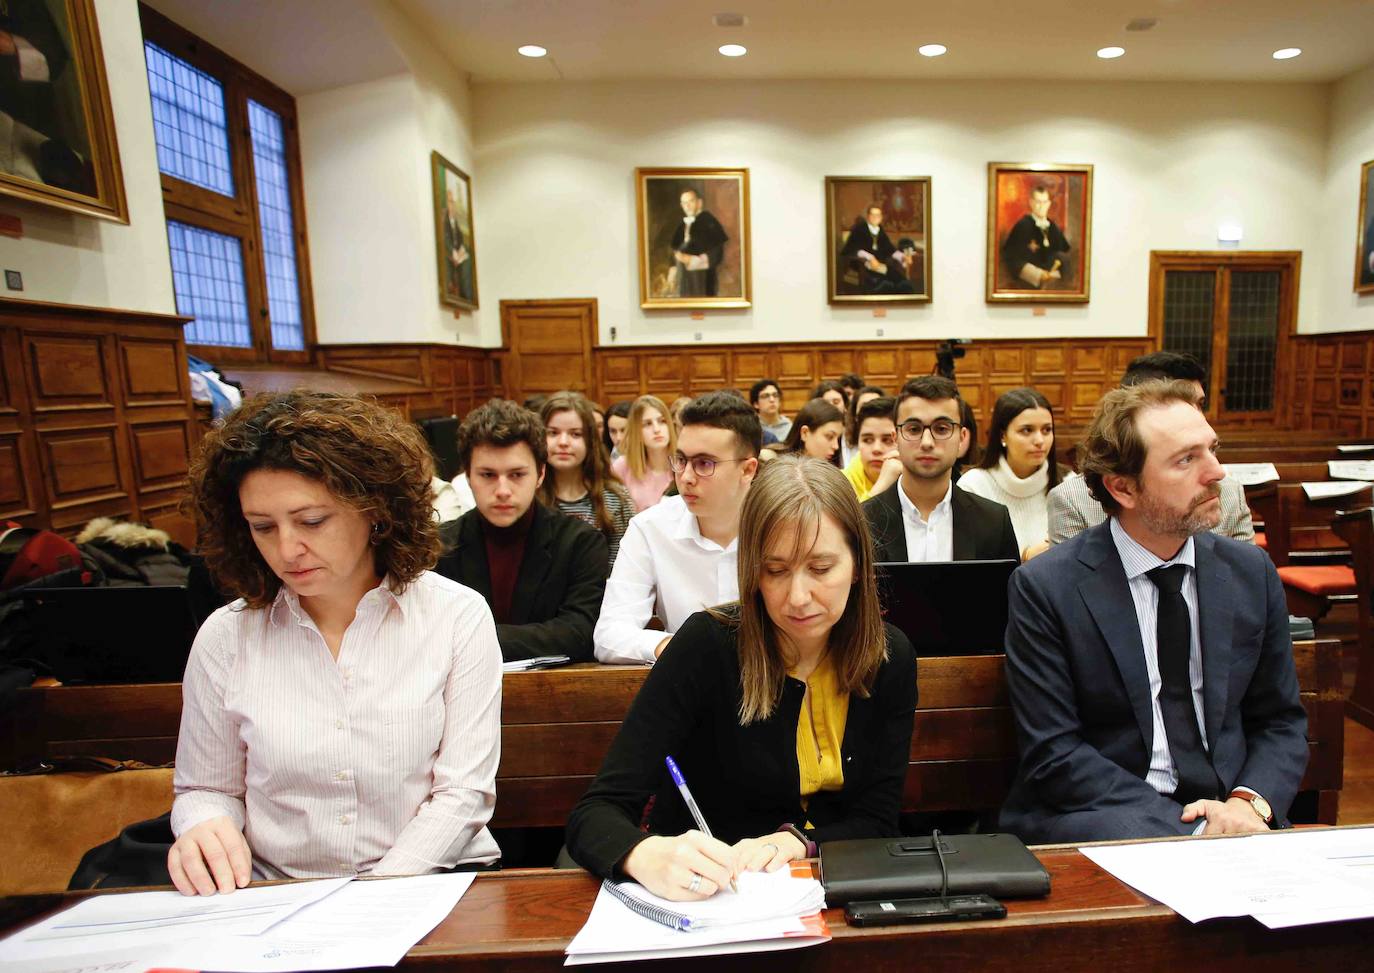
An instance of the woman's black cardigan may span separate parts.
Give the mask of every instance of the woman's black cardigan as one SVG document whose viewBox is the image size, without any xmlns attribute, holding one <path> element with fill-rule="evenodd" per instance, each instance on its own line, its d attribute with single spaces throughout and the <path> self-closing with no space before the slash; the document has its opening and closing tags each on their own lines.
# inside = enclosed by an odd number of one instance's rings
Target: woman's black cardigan
<svg viewBox="0 0 1374 973">
<path fill-rule="evenodd" d="M 617 867 L 645 834 L 639 828 L 647 800 L 654 798 L 648 818 L 649 834 L 676 835 L 697 826 L 667 773 L 664 756 L 674 756 L 715 837 L 726 843 L 774 833 L 782 824 L 813 825 L 806 834 L 814 841 L 899 835 L 898 820 L 909 757 L 917 695 L 915 650 L 904 634 L 887 624 L 888 659 L 881 664 L 869 698 L 851 695 L 842 746 L 844 783 L 841 791 L 814 793 L 802 809 L 795 735 L 806 685 L 786 677 L 781 698 L 769 719 L 739 725 L 741 690 L 735 628 L 701 611 L 686 621 L 649 674 L 631 706 L 592 785 L 569 816 L 566 837 L 569 853 L 580 864 L 600 877 L 624 877 Z"/>
</svg>

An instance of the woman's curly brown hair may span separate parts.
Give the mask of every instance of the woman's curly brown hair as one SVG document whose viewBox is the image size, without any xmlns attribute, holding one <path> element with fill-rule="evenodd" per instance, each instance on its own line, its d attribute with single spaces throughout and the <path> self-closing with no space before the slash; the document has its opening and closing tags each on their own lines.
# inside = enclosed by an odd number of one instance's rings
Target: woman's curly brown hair
<svg viewBox="0 0 1374 973">
<path fill-rule="evenodd" d="M 288 471 L 322 483 L 336 499 L 360 511 L 376 524 L 372 538 L 377 573 L 389 577 L 397 594 L 437 561 L 440 550 L 439 530 L 432 516 L 431 481 L 434 469 L 432 456 L 418 429 L 394 410 L 349 395 L 301 390 L 259 395 L 247 400 L 204 438 L 190 469 L 188 505 L 195 519 L 199 549 L 217 583 L 255 608 L 268 607 L 275 599 L 283 583 L 260 556 L 241 511 L 238 491 L 246 474 L 259 469 Z"/>
</svg>

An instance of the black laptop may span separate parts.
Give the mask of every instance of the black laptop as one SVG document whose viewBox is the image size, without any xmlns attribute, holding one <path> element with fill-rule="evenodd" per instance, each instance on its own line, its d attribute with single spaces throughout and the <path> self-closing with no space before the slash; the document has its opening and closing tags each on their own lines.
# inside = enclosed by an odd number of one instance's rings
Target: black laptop
<svg viewBox="0 0 1374 973">
<path fill-rule="evenodd" d="M 52 669 L 52 675 L 65 684 L 96 683 L 181 682 L 198 625 L 185 586 L 102 586 L 37 589 L 23 593 L 42 660 Z"/>
<path fill-rule="evenodd" d="M 995 654 L 1003 652 L 1008 615 L 1007 585 L 1011 574 L 1019 564 L 1015 559 L 909 563 L 899 562 L 877 564 L 879 594 L 885 620 L 904 632 L 911 641 L 919 657 L 932 657 Z"/>
</svg>

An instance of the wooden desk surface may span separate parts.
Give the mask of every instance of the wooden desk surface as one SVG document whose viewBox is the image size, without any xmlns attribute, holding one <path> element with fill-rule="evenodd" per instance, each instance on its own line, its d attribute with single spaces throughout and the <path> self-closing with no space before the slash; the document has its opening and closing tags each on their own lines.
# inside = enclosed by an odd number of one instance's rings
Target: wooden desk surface
<svg viewBox="0 0 1374 973">
<path fill-rule="evenodd" d="M 1209 973 L 1220 971 L 1367 970 L 1369 943 L 1374 940 L 1374 919 L 1272 931 L 1247 918 L 1192 924 L 1127 887 L 1073 849 L 1044 849 L 1037 853 L 1052 875 L 1052 895 L 1040 900 L 1007 901 L 1009 918 L 994 922 L 929 924 L 866 929 L 848 927 L 839 908 L 826 911 L 833 942 L 816 947 L 715 958 L 616 964 L 615 969 L 702 969 L 737 971 L 784 970 L 909 973 L 914 969 L 1065 973 L 1076 969 L 1122 973 L 1183 969 Z M 414 970 L 552 971 L 563 967 L 564 948 L 586 919 L 599 883 L 585 872 L 536 869 L 480 874 L 451 914 L 410 951 L 400 966 Z M 54 904 L 74 898 L 53 896 Z"/>
</svg>

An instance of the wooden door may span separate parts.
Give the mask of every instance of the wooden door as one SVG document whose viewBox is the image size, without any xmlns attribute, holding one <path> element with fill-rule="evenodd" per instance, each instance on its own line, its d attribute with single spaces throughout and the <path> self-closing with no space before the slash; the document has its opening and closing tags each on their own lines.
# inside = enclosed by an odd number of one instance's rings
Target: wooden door
<svg viewBox="0 0 1374 973">
<path fill-rule="evenodd" d="M 517 402 L 536 394 L 548 394 L 564 389 L 580 392 L 597 401 L 593 355 L 597 340 L 597 300 L 589 299 L 506 300 L 500 301 L 505 384 L 506 395 Z"/>
<path fill-rule="evenodd" d="M 1295 252 L 1152 252 L 1151 261 L 1150 333 L 1161 349 L 1191 353 L 1202 362 L 1208 373 L 1206 414 L 1214 424 L 1229 426 L 1273 426 L 1286 417 L 1292 370 L 1288 339 L 1295 329 L 1300 254 Z"/>
</svg>

